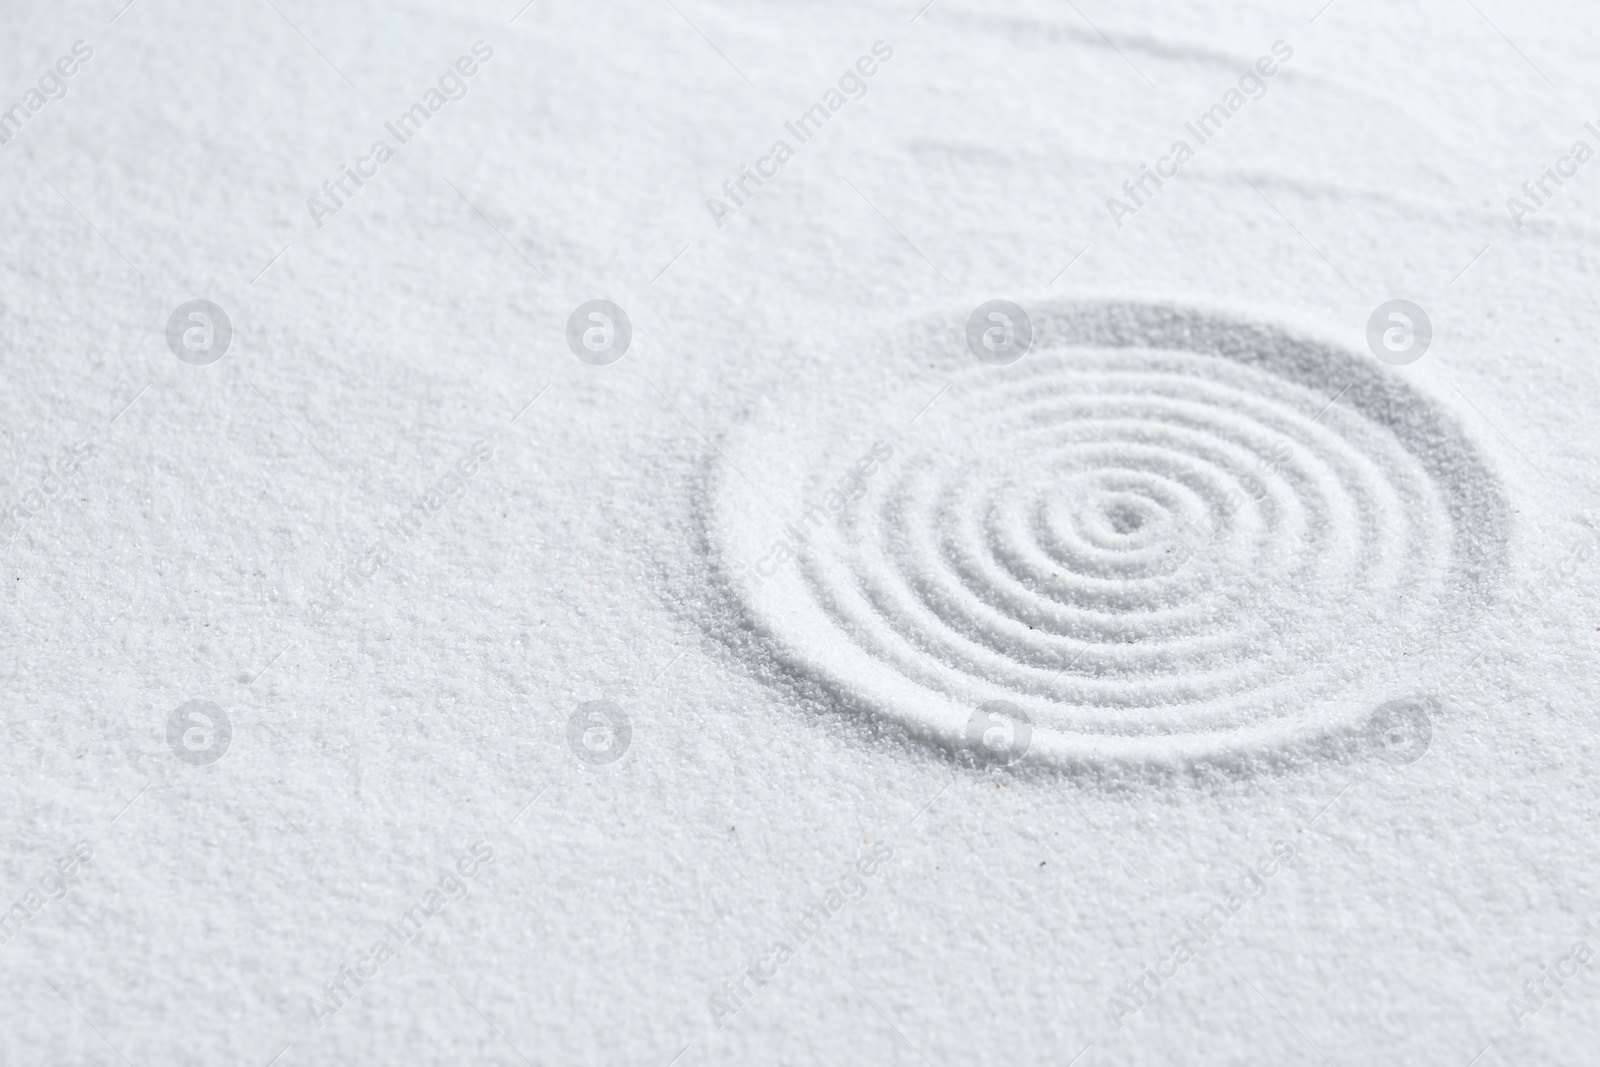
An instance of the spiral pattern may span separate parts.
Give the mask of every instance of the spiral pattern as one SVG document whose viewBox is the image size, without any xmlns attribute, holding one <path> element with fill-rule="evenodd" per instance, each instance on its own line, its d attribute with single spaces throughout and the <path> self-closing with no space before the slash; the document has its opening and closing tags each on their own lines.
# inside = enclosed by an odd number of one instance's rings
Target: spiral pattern
<svg viewBox="0 0 1600 1067">
<path fill-rule="evenodd" d="M 1455 425 L 1393 375 L 1347 353 L 1256 325 L 1167 308 L 1122 306 L 1035 311 L 1036 347 L 1016 365 L 999 369 L 964 360 L 947 392 L 906 427 L 883 426 L 872 439 L 808 410 L 803 418 L 773 418 L 729 444 L 710 524 L 733 588 L 751 618 L 787 663 L 847 699 L 925 735 L 960 746 L 971 710 L 1002 699 L 1026 712 L 1036 757 L 1170 759 L 1259 747 L 1365 716 L 1377 698 L 1416 681 L 1413 663 L 1469 610 L 1502 558 L 1507 516 L 1497 487 Z"/>
</svg>

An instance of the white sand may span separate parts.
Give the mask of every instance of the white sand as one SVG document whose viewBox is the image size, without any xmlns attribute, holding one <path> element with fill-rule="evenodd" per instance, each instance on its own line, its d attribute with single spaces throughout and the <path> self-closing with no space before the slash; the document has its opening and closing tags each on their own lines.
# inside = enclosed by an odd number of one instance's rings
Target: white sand
<svg viewBox="0 0 1600 1067">
<path fill-rule="evenodd" d="M 1596 493 L 1595 162 L 1594 18 L 1578 5 L 972 5 L 607 5 L 213 6 L 117 1 L 5 13 L 0 156 L 2 280 L 5 748 L 0 943 L 0 1062 L 25 1064 L 742 1063 L 1590 1063 L 1600 1019 L 1600 868 L 1595 863 Z M 995 298 L 1020 304 L 1036 334 L 1021 360 L 995 367 L 966 349 L 967 316 Z M 1394 298 L 1421 304 L 1434 332 L 1422 359 L 1393 367 L 1367 349 L 1368 317 Z M 568 349 L 568 316 L 605 298 L 628 322 L 579 319 L 574 338 L 632 335 L 624 357 Z M 186 312 L 167 342 L 174 309 L 202 298 L 227 314 L 228 352 Z M 817 504 L 829 514 L 779 566 L 773 548 Z M 787 125 L 833 93 L 839 109 L 803 141 Z M 1015 709 L 1031 720 L 1020 760 L 972 746 L 1016 737 Z M 1230 116 L 1204 143 L 1185 126 L 1217 104 Z M 421 132 L 388 129 L 421 104 Z"/>
</svg>

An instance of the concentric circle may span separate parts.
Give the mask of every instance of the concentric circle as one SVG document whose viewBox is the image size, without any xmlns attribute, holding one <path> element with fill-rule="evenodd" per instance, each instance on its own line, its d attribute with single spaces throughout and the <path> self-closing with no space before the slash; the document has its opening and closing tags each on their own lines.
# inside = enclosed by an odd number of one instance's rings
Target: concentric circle
<svg viewBox="0 0 1600 1067">
<path fill-rule="evenodd" d="M 955 747 L 969 748 L 975 712 L 1006 701 L 1029 726 L 1028 758 L 1187 759 L 1360 726 L 1395 691 L 1416 691 L 1418 671 L 1445 631 L 1459 628 L 1503 563 L 1507 518 L 1501 492 L 1458 427 L 1429 401 L 1372 361 L 1259 324 L 1166 307 L 1123 305 L 1037 309 L 1030 358 L 1007 367 L 959 365 L 947 390 L 908 423 L 884 415 L 898 405 L 886 396 L 873 409 L 848 403 L 830 420 L 812 398 L 754 421 L 729 440 L 708 526 L 733 593 L 787 666 L 858 706 Z M 941 341 L 917 341 L 950 364 Z"/>
</svg>

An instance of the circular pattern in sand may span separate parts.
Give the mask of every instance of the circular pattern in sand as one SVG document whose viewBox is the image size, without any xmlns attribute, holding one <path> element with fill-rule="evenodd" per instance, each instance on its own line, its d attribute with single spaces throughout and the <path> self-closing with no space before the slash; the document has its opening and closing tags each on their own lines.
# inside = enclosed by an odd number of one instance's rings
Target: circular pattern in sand
<svg viewBox="0 0 1600 1067">
<path fill-rule="evenodd" d="M 1502 564 L 1507 521 L 1501 492 L 1453 421 L 1391 371 L 1366 358 L 1258 324 L 1163 306 L 1032 306 L 1034 349 L 1004 368 L 963 359 L 959 326 L 947 346 L 932 329 L 908 341 L 917 362 L 954 368 L 951 384 L 922 414 L 892 395 L 847 401 L 811 396 L 757 414 L 724 444 L 708 526 L 724 574 L 746 617 L 786 666 L 847 702 L 956 748 L 966 747 L 973 710 L 1004 700 L 1025 712 L 1031 760 L 1223 758 L 1363 724 L 1376 704 L 1427 679 L 1428 652 L 1475 611 Z M 923 378 L 914 387 L 931 396 L 941 379 Z"/>
</svg>

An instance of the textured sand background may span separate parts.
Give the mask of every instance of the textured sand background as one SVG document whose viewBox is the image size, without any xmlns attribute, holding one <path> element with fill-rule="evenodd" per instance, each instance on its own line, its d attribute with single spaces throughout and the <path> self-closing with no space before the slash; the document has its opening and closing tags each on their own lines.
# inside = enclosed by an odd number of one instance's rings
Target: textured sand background
<svg viewBox="0 0 1600 1067">
<path fill-rule="evenodd" d="M 1581 165 L 1518 229 L 1505 203 L 1599 124 L 1592 12 L 1556 3 L 1118 5 L 603 4 L 216 5 L 121 1 L 7 7 L 0 106 L 20 102 L 79 40 L 93 52 L 0 150 L 0 429 L 5 548 L 0 906 L 23 908 L 0 952 L 0 1062 L 21 1064 L 668 1063 L 1589 1063 L 1600 1024 L 1600 878 L 1594 766 L 1596 647 L 1595 231 L 1600 161 Z M 972 307 L 999 296 L 1029 306 L 1116 300 L 1206 309 L 1341 344 L 1458 428 L 1504 504 L 1503 571 L 1394 683 L 1437 700 L 1430 747 L 1409 765 L 1358 748 L 1290 758 L 1272 747 L 1163 770 L 1030 764 L 982 768 L 827 695 L 748 625 L 749 598 L 720 566 L 739 536 L 716 524 L 722 468 L 803 419 L 839 437 L 899 425 L 971 367 L 958 333 Z M 1106 205 L 1279 40 L 1294 56 L 1148 203 L 1117 227 Z M 893 57 L 721 227 L 706 206 L 880 40 Z M 480 40 L 493 55 L 335 214 L 315 220 L 307 205 Z M 1435 337 L 1422 361 L 1388 369 L 1366 352 L 1368 315 L 1394 297 L 1426 307 Z M 591 367 L 567 349 L 567 316 L 595 297 L 627 309 L 633 342 L 619 363 Z M 202 367 L 176 360 L 164 335 L 174 308 L 201 297 L 224 308 L 234 332 L 225 357 Z M 568 744 L 569 719 L 594 699 L 623 708 L 633 732 L 619 761 L 591 765 Z M 184 762 L 166 724 L 190 700 L 214 702 L 233 731 L 220 760 Z M 1160 988 L 1126 989 L 1220 902 L 1229 918 Z M 1397 631 L 1328 612 L 1353 662 L 1395 662 Z M 419 902 L 434 912 L 405 944 L 387 930 Z M 819 903 L 829 916 L 805 942 L 790 931 Z M 385 937 L 395 958 L 362 964 Z"/>
</svg>

